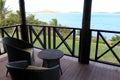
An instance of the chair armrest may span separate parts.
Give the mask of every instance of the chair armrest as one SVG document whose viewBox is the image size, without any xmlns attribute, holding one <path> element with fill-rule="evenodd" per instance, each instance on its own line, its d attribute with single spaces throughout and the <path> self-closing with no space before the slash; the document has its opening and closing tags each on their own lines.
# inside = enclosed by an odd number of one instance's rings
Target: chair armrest
<svg viewBox="0 0 120 80">
<path fill-rule="evenodd" d="M 32 54 L 33 52 L 33 48 L 25 48 L 21 50 L 28 52 Z"/>
<path fill-rule="evenodd" d="M 22 61 L 18 61 L 8 62 L 6 66 L 9 67 L 18 68 L 23 69 L 27 69 L 25 68 L 29 66 L 27 65 L 29 65 L 27 60 L 20 60 Z"/>
<path fill-rule="evenodd" d="M 47 69 L 49 68 L 43 67 L 36 66 L 32 65 L 30 65 L 25 69 L 32 70 L 38 70 Z"/>
</svg>

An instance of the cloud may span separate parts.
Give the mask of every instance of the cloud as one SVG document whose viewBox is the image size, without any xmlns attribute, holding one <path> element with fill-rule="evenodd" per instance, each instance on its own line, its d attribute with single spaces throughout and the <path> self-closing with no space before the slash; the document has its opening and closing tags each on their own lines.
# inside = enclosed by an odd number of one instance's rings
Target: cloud
<svg viewBox="0 0 120 80">
<path fill-rule="evenodd" d="M 25 5 L 27 13 L 28 12 L 33 12 L 40 11 L 45 9 L 50 10 L 62 12 L 78 11 L 81 11 L 82 13 L 83 9 L 83 1 L 85 0 L 25 0 Z M 119 6 L 120 0 L 92 0 L 92 12 L 120 12 L 120 4 Z M 12 10 L 18 10 L 19 8 L 19 0 L 6 0 L 6 5 L 9 5 Z"/>
<path fill-rule="evenodd" d="M 92 5 L 92 11 L 95 12 L 120 12 L 120 4 L 119 6 L 120 0 L 93 0 Z"/>
<path fill-rule="evenodd" d="M 10 9 L 14 11 L 19 10 L 19 0 L 6 0 L 5 6 L 10 8 Z"/>
<path fill-rule="evenodd" d="M 82 2 L 80 2 L 84 0 L 26 0 L 26 10 L 29 11 L 39 11 L 45 9 L 56 11 L 66 12 L 73 11 L 81 11 L 83 6 Z"/>
</svg>

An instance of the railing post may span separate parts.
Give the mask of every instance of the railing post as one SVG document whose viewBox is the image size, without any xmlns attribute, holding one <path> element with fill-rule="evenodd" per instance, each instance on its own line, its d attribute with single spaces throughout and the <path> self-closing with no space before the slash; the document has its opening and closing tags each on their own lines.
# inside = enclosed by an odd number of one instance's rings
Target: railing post
<svg viewBox="0 0 120 80">
<path fill-rule="evenodd" d="M 27 28 L 29 28 L 29 30 L 30 42 L 31 43 L 33 44 L 33 40 L 32 31 L 32 26 L 31 25 Z"/>
<path fill-rule="evenodd" d="M 51 29 L 52 28 L 48 27 L 48 49 L 51 49 Z"/>
<path fill-rule="evenodd" d="M 79 62 L 83 64 L 89 64 L 90 51 L 91 37 L 90 24 L 91 10 L 92 0 L 84 0 L 84 9 L 83 13 L 82 28 L 81 32 L 80 36 L 81 34 L 80 39 L 80 51 L 79 58 Z"/>
<path fill-rule="evenodd" d="M 44 45 L 44 49 L 47 49 L 46 40 L 46 27 L 43 27 L 43 39 Z"/>
<path fill-rule="evenodd" d="M 19 38 L 19 34 L 18 27 L 20 25 L 16 25 L 15 29 L 16 31 L 16 38 L 20 39 Z"/>
<path fill-rule="evenodd" d="M 72 56 L 75 56 L 75 47 L 76 35 L 76 29 L 73 29 L 73 39 L 72 52 Z"/>
<path fill-rule="evenodd" d="M 3 29 L 5 28 L 1 28 L 1 35 L 3 39 L 4 37 L 4 30 Z"/>
<path fill-rule="evenodd" d="M 53 49 L 56 49 L 56 31 L 55 33 L 56 28 L 54 26 L 53 29 Z"/>
</svg>

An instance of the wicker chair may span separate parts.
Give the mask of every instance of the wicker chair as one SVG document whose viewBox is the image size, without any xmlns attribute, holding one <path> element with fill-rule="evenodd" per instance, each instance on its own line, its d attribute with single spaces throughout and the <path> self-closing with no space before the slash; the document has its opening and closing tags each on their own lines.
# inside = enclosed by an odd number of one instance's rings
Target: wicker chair
<svg viewBox="0 0 120 80">
<path fill-rule="evenodd" d="M 3 44 L 5 49 L 3 49 L 7 52 L 8 56 L 8 62 L 16 61 L 23 60 L 27 60 L 28 62 L 28 64 L 32 64 L 33 61 L 34 63 L 34 56 L 33 49 L 33 45 L 28 43 L 29 42 L 25 42 L 25 41 L 10 37 L 6 37 L 2 39 Z M 6 75 L 7 77 L 8 72 L 7 70 Z"/>
<path fill-rule="evenodd" d="M 16 61 L 23 60 L 27 60 L 30 65 L 32 62 L 33 59 L 34 61 L 33 47 L 33 45 L 29 43 L 22 40 L 21 40 L 14 38 L 10 37 L 6 37 L 2 39 L 3 44 L 5 47 L 6 52 L 7 50 L 8 58 L 8 62 Z"/>
<path fill-rule="evenodd" d="M 6 66 L 11 76 L 12 80 L 59 80 L 60 76 L 59 69 L 59 65 L 54 66 L 54 67 L 49 68 L 37 67 L 37 69 L 35 65 L 35 68 L 28 68 L 30 65 L 26 62 L 28 61 L 16 61 L 14 62 L 9 62 Z"/>
</svg>

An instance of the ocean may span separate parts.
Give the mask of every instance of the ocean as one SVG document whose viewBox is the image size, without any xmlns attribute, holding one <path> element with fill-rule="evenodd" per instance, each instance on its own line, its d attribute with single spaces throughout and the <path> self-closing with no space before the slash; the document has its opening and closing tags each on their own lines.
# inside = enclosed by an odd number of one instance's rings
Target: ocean
<svg viewBox="0 0 120 80">
<path fill-rule="evenodd" d="M 89 28 L 94 29 L 105 30 L 116 31 L 120 31 L 120 13 L 92 13 L 91 18 L 91 27 Z M 64 26 L 77 28 L 81 28 L 82 24 L 82 13 L 34 13 L 35 17 L 36 18 L 42 21 L 48 22 L 49 23 L 51 19 L 55 18 L 56 19 L 58 20 L 58 24 L 60 24 Z M 109 37 L 107 38 L 111 38 L 112 37 L 107 34 L 105 35 Z"/>
</svg>

